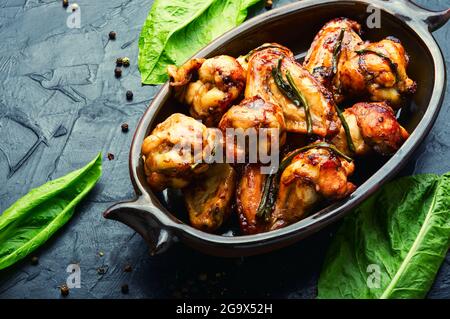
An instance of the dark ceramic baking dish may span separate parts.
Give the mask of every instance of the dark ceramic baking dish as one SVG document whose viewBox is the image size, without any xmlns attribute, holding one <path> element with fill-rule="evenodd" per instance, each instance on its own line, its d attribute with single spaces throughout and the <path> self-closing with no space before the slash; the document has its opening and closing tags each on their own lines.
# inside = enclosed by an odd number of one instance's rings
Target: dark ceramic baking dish
<svg viewBox="0 0 450 319">
<path fill-rule="evenodd" d="M 237 57 L 266 42 L 277 42 L 290 48 L 297 56 L 302 56 L 308 49 L 315 35 L 324 23 L 334 18 L 343 16 L 359 21 L 365 28 L 364 39 L 375 41 L 387 36 L 394 36 L 401 40 L 411 58 L 408 73 L 418 84 L 418 89 L 409 106 L 403 109 L 399 119 L 410 133 L 410 137 L 395 155 L 384 161 L 365 161 L 357 169 L 363 173 L 358 177 L 359 186 L 353 194 L 344 200 L 333 204 L 290 226 L 270 232 L 246 236 L 218 235 L 206 233 L 193 228 L 182 219 L 184 209 L 181 198 L 166 192 L 162 195 L 153 193 L 146 183 L 141 156 L 141 146 L 144 139 L 156 125 L 172 113 L 180 111 L 172 97 L 167 83 L 163 86 L 141 119 L 134 135 L 129 156 L 130 175 L 137 197 L 132 201 L 118 203 L 108 209 L 104 214 L 106 218 L 118 220 L 138 231 L 148 243 L 152 253 L 162 252 L 175 241 L 181 241 L 208 254 L 227 256 L 239 256 L 263 253 L 286 246 L 305 237 L 342 217 L 353 208 L 360 203 L 396 174 L 427 135 L 436 119 L 443 100 L 446 84 L 446 72 L 442 54 L 431 33 L 446 23 L 450 16 L 450 10 L 439 12 L 431 12 L 418 6 L 407 0 L 338 1 L 328 0 L 303 0 L 263 14 L 228 32 L 197 53 L 195 57 L 209 57 L 220 54 L 226 54 Z M 366 22 L 374 7 L 381 9 L 381 28 L 367 28 Z"/>
</svg>

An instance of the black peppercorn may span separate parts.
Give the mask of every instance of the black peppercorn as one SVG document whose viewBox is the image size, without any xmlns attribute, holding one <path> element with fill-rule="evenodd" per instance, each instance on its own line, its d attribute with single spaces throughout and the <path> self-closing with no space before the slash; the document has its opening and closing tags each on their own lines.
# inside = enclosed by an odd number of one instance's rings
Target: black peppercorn
<svg viewBox="0 0 450 319">
<path fill-rule="evenodd" d="M 124 57 L 123 56 L 122 61 L 124 67 L 128 67 L 130 64 L 130 59 L 128 57 Z"/>
<path fill-rule="evenodd" d="M 114 71 L 115 77 L 117 78 L 121 77 L 122 74 L 122 70 L 118 67 L 116 67 Z"/>
<path fill-rule="evenodd" d="M 123 284 L 121 287 L 121 292 L 124 294 L 128 294 L 129 290 L 129 288 L 127 284 Z"/>
<path fill-rule="evenodd" d="M 116 32 L 112 31 L 109 33 L 109 39 L 111 40 L 115 40 L 116 38 Z"/>
<path fill-rule="evenodd" d="M 114 160 L 114 154 L 110 153 L 107 153 L 107 156 L 108 160 L 111 160 L 109 161 Z"/>
<path fill-rule="evenodd" d="M 122 57 L 121 59 L 120 57 L 116 59 L 116 65 L 118 66 L 122 66 L 123 64 L 123 62 Z"/>
<path fill-rule="evenodd" d="M 127 123 L 123 123 L 121 126 L 122 132 L 128 132 L 129 128 L 128 124 Z"/>
<path fill-rule="evenodd" d="M 103 267 L 99 267 L 98 269 L 97 267 L 97 272 L 99 275 L 103 275 L 106 274 L 107 270 L 107 268 Z"/>
<path fill-rule="evenodd" d="M 126 98 L 129 102 L 130 101 L 133 99 L 133 92 L 130 90 L 129 89 L 126 93 Z"/>
<path fill-rule="evenodd" d="M 62 3 L 63 7 L 66 8 L 68 7 L 69 3 L 69 1 L 67 0 L 63 0 Z"/>
<path fill-rule="evenodd" d="M 39 261 L 38 257 L 34 256 L 31 258 L 31 264 L 34 265 L 38 265 Z"/>
<path fill-rule="evenodd" d="M 67 285 L 65 284 L 64 284 L 60 286 L 60 291 L 62 296 L 64 296 L 64 297 L 69 295 L 69 289 Z"/>
</svg>

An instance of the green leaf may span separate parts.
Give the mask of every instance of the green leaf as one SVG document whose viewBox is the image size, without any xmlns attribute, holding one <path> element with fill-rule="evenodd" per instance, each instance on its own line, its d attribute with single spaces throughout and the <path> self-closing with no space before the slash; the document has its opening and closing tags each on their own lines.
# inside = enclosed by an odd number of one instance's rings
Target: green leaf
<svg viewBox="0 0 450 319">
<path fill-rule="evenodd" d="M 261 0 L 156 0 L 142 29 L 139 41 L 139 51 L 138 64 L 143 84 L 162 84 L 168 79 L 167 72 L 167 66 L 171 64 L 181 65 L 196 52 L 217 37 L 243 22 L 247 15 L 247 8 Z"/>
<path fill-rule="evenodd" d="M 23 258 L 43 244 L 61 227 L 70 219 L 74 212 L 74 208 L 81 200 L 95 185 L 101 175 L 101 154 L 98 154 L 96 158 L 84 167 L 78 170 L 72 172 L 67 175 L 48 182 L 37 188 L 33 189 L 7 209 L 3 213 L 0 217 L 0 270 L 5 268 L 15 263 Z"/>
<path fill-rule="evenodd" d="M 319 298 L 419 298 L 425 297 L 448 250 L 450 243 L 450 172 L 441 177 L 429 174 L 401 178 L 386 185 L 354 211 L 352 215 L 346 218 L 329 249 L 319 281 Z"/>
</svg>

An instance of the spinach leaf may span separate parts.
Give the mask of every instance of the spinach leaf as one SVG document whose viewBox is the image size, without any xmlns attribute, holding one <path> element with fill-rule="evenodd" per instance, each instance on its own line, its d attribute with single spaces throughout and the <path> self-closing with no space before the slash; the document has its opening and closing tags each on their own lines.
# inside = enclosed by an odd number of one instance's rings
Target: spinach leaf
<svg viewBox="0 0 450 319">
<path fill-rule="evenodd" d="M 62 226 L 70 219 L 74 212 L 75 205 L 79 203 L 84 196 L 94 187 L 101 175 L 101 154 L 98 154 L 96 158 L 84 167 L 78 170 L 72 172 L 67 175 L 48 182 L 32 190 L 3 212 L 0 218 L 0 270 L 5 268 L 15 263 L 23 258 L 43 244 Z"/>
<path fill-rule="evenodd" d="M 162 84 L 168 79 L 167 72 L 167 66 L 171 64 L 181 65 L 196 52 L 215 38 L 243 22 L 247 15 L 247 8 L 261 0 L 156 0 L 153 5 L 141 32 L 139 40 L 139 51 L 138 64 L 143 84 Z"/>
<path fill-rule="evenodd" d="M 429 174 L 401 178 L 386 185 L 354 211 L 352 215 L 346 218 L 329 249 L 319 281 L 318 298 L 422 298 L 426 295 L 445 256 L 450 244 L 450 172 L 440 177 Z"/>
</svg>

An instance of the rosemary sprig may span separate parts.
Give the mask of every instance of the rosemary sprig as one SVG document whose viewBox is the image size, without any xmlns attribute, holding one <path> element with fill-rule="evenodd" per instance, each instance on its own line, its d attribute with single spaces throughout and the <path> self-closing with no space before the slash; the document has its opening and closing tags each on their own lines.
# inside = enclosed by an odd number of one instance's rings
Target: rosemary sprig
<svg viewBox="0 0 450 319">
<path fill-rule="evenodd" d="M 299 90 L 295 84 L 293 79 L 289 71 L 287 71 L 286 76 L 287 79 L 289 84 L 292 88 L 295 94 L 299 100 L 301 100 L 302 105 L 304 106 L 307 124 L 307 131 L 308 135 L 312 135 L 312 121 L 310 109 L 309 105 L 301 91 Z"/>
<path fill-rule="evenodd" d="M 352 139 L 350 129 L 346 120 L 341 110 L 338 106 L 336 103 L 335 108 L 341 121 L 342 127 L 343 125 L 346 136 L 347 144 L 351 152 L 354 153 L 356 152 L 356 149 Z"/>
<path fill-rule="evenodd" d="M 356 50 L 355 52 L 360 55 L 367 54 L 374 54 L 378 56 L 384 60 L 388 62 L 389 66 L 394 73 L 397 81 L 399 80 L 398 69 L 397 64 L 392 61 L 389 57 L 384 54 L 373 50 L 367 49 Z"/>
<path fill-rule="evenodd" d="M 278 60 L 277 67 L 272 69 L 272 74 L 275 82 L 280 91 L 298 107 L 304 106 L 307 124 L 307 132 L 309 135 L 312 134 L 312 120 L 309 106 L 301 91 L 297 88 L 289 71 L 287 71 L 286 76 L 288 82 L 285 81 L 282 76 L 281 69 L 282 58 Z"/>
<path fill-rule="evenodd" d="M 351 157 L 348 156 L 339 150 L 333 145 L 325 142 L 320 142 L 305 146 L 296 150 L 292 152 L 285 158 L 284 158 L 276 172 L 268 176 L 265 181 L 263 187 L 262 197 L 259 205 L 257 210 L 256 217 L 263 218 L 267 222 L 270 218 L 272 212 L 277 198 L 279 181 L 281 174 L 292 161 L 294 157 L 300 153 L 313 148 L 327 148 L 339 156 L 340 156 L 349 162 L 353 161 Z"/>
<path fill-rule="evenodd" d="M 282 59 L 281 57 L 278 61 L 277 67 L 272 69 L 272 75 L 277 86 L 280 91 L 294 103 L 297 107 L 301 107 L 300 101 L 296 98 L 295 94 L 292 89 L 289 85 L 283 78 L 281 72 L 281 67 Z"/>
<path fill-rule="evenodd" d="M 333 51 L 332 68 L 333 75 L 337 73 L 337 66 L 341 51 L 342 46 L 342 42 L 344 37 L 345 32 L 345 28 L 342 28 L 340 33 L 339 35 Z"/>
</svg>

